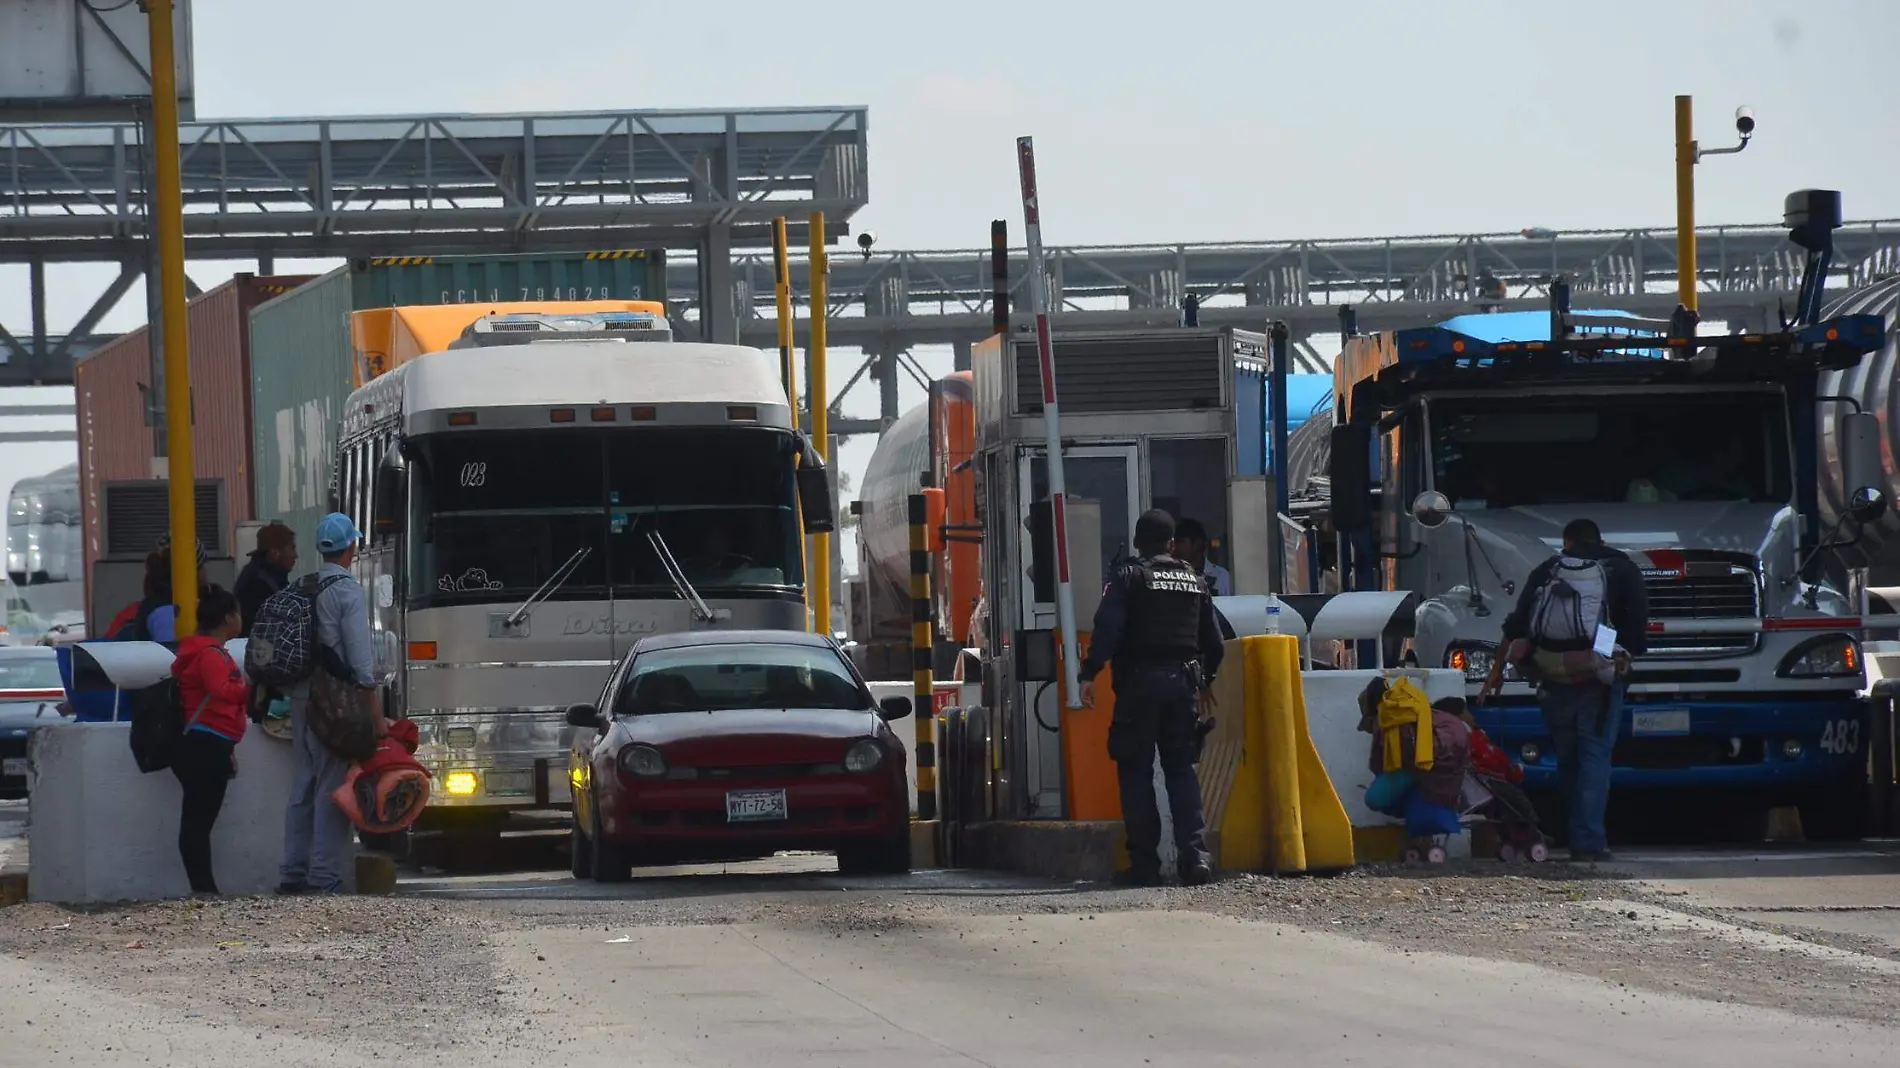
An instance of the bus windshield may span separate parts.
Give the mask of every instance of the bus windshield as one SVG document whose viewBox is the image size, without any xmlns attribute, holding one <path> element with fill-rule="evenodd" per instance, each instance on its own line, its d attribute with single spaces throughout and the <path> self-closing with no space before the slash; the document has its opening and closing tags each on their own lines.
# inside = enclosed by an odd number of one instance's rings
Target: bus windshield
<svg viewBox="0 0 1900 1068">
<path fill-rule="evenodd" d="M 1436 487 L 1461 511 L 1543 505 L 1595 503 L 1652 503 L 1682 501 L 1784 503 L 1791 497 L 1786 413 L 1781 393 L 1764 391 L 1699 393 L 1557 394 L 1538 397 L 1434 398 L 1428 406 Z"/>
<path fill-rule="evenodd" d="M 755 428 L 651 428 L 602 431 L 579 429 L 450 432 L 420 437 L 411 443 L 418 459 L 412 481 L 410 604 L 516 602 L 537 590 L 583 547 L 590 551 L 552 597 L 558 600 L 601 599 L 611 584 L 616 598 L 675 595 L 651 536 L 657 533 L 702 595 L 780 591 L 802 585 L 802 543 L 797 523 L 793 439 L 786 432 Z"/>
</svg>

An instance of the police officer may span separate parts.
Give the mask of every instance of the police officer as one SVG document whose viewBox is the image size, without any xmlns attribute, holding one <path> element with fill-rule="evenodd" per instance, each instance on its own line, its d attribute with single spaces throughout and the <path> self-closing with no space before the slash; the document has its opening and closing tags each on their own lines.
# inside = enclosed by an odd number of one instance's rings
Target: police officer
<svg viewBox="0 0 1900 1068">
<path fill-rule="evenodd" d="M 1137 557 L 1121 566 L 1108 583 L 1095 616 L 1090 650 L 1080 669 L 1082 703 L 1093 705 L 1093 680 L 1107 662 L 1114 665 L 1115 706 L 1108 739 L 1109 756 L 1116 761 L 1131 867 L 1117 879 L 1133 885 L 1158 884 L 1160 823 L 1152 775 L 1157 749 L 1165 780 L 1183 884 L 1199 886 L 1212 878 L 1206 849 L 1200 790 L 1194 766 L 1198 750 L 1197 712 L 1212 709 L 1211 683 L 1224 652 L 1212 602 L 1199 572 L 1170 555 L 1176 523 L 1165 510 L 1149 510 L 1138 519 L 1133 536 Z"/>
</svg>

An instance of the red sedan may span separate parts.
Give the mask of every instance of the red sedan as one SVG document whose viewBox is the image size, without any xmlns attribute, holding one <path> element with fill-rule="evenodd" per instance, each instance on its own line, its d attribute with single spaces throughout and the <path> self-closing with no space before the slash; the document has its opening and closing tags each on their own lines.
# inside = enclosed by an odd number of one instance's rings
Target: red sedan
<svg viewBox="0 0 1900 1068">
<path fill-rule="evenodd" d="M 782 850 L 833 850 L 845 872 L 906 872 L 910 866 L 909 806 L 904 749 L 888 724 L 911 713 L 909 700 L 891 697 L 880 706 L 833 640 L 800 632 L 683 632 L 639 641 L 608 680 L 600 705 L 576 705 L 568 711 L 568 724 L 576 729 L 569 761 L 574 817 L 571 839 L 573 874 L 606 882 L 626 881 L 634 867 L 685 861 L 755 857 Z"/>
</svg>

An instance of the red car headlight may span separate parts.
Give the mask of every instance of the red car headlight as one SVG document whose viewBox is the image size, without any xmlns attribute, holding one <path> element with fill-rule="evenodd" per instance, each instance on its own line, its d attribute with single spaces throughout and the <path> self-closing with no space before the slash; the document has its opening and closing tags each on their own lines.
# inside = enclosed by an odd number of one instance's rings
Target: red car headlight
<svg viewBox="0 0 1900 1068">
<path fill-rule="evenodd" d="M 659 778 L 667 775 L 667 764 L 665 758 L 656 748 L 646 745 L 632 745 L 624 748 L 619 752 L 618 761 L 621 770 L 628 776 L 638 778 Z"/>
<path fill-rule="evenodd" d="M 869 772 L 879 767 L 885 757 L 883 747 L 873 739 L 864 739 L 853 744 L 845 756 L 844 766 L 847 771 L 857 773 Z"/>
</svg>

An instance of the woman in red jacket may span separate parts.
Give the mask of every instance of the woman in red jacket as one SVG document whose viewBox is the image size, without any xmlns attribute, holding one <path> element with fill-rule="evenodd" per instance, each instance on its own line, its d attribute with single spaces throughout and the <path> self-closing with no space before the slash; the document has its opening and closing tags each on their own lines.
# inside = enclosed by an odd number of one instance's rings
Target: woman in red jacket
<svg viewBox="0 0 1900 1068">
<path fill-rule="evenodd" d="M 181 785 L 183 793 L 178 846 L 193 894 L 216 895 L 218 891 L 212 873 L 210 834 L 221 809 L 229 780 L 237 774 L 234 751 L 248 724 L 247 707 L 248 687 L 241 670 L 223 646 L 242 632 L 242 619 L 238 603 L 233 593 L 212 585 L 202 593 L 197 608 L 197 632 L 181 641 L 172 667 L 187 723 L 172 760 L 172 769 Z"/>
</svg>

